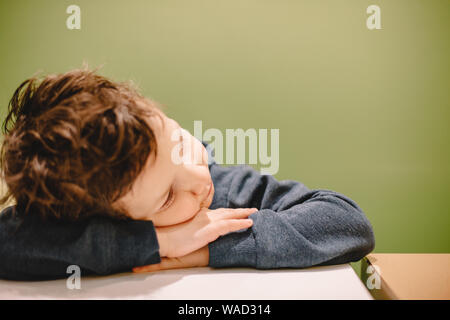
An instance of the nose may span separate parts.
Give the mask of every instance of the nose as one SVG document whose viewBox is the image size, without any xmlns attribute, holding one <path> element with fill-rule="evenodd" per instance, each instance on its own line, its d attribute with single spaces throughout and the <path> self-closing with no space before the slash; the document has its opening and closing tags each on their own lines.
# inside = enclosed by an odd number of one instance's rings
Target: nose
<svg viewBox="0 0 450 320">
<path fill-rule="evenodd" d="M 189 139 L 189 142 L 186 146 L 185 152 L 189 152 L 189 155 L 192 161 L 184 163 L 180 172 L 179 179 L 179 185 L 184 191 L 188 191 L 201 200 L 205 198 L 210 190 L 211 183 L 211 178 L 208 166 L 208 155 L 206 150 L 201 143 L 201 142 L 191 135 L 189 133 L 185 140 Z"/>
<path fill-rule="evenodd" d="M 208 167 L 208 162 L 209 158 L 207 150 L 202 146 L 201 150 L 202 154 L 202 161 L 201 165 Z"/>
<path fill-rule="evenodd" d="M 189 139 L 190 143 L 185 146 L 189 153 L 190 159 L 188 160 L 191 160 L 190 164 L 194 164 L 198 166 L 208 167 L 208 153 L 206 149 L 198 139 L 188 133 L 188 138 L 186 139 Z"/>
<path fill-rule="evenodd" d="M 209 188 L 211 184 L 211 178 L 209 172 L 208 166 L 191 164 L 183 165 L 183 170 L 179 172 L 177 180 L 178 180 L 177 187 L 182 190 L 180 191 L 189 192 L 196 197 L 200 197 L 201 200 L 206 196 L 209 191 Z"/>
</svg>

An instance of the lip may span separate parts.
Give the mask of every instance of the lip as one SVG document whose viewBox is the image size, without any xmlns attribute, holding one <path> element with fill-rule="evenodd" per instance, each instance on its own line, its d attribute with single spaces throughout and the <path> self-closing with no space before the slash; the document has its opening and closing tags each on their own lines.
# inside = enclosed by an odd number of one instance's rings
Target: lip
<svg viewBox="0 0 450 320">
<path fill-rule="evenodd" d="M 208 199 L 209 195 L 210 195 L 212 190 L 213 190 L 213 184 L 211 181 L 211 184 L 210 184 L 208 193 L 205 199 Z"/>
<path fill-rule="evenodd" d="M 207 194 L 202 202 L 203 203 L 205 203 L 209 198 L 213 189 L 213 184 L 211 181 L 211 185 L 210 183 L 208 194 Z"/>
</svg>

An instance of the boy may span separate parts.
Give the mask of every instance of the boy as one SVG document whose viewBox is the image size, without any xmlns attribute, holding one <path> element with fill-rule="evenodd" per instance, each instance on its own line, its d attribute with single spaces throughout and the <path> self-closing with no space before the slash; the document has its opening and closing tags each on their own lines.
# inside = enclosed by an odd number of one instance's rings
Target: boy
<svg viewBox="0 0 450 320">
<path fill-rule="evenodd" d="M 260 175 L 248 166 L 221 167 L 213 161 L 209 164 L 205 146 L 180 127 L 176 121 L 167 117 L 154 102 L 143 97 L 127 85 L 113 82 L 88 70 L 75 70 L 64 74 L 48 76 L 40 82 L 33 78 L 26 81 L 16 90 L 10 102 L 8 115 L 4 123 L 5 138 L 2 150 L 2 170 L 10 193 L 2 201 L 15 197 L 17 205 L 4 210 L 0 216 L 0 277 L 21 280 L 46 279 L 66 277 L 66 268 L 73 263 L 81 267 L 83 274 L 108 274 L 126 271 L 142 272 L 195 266 L 274 268 L 290 267 L 295 268 L 344 263 L 361 259 L 374 248 L 374 237 L 370 223 L 356 203 L 343 195 L 329 190 L 311 190 L 295 180 L 277 181 L 271 176 Z"/>
</svg>

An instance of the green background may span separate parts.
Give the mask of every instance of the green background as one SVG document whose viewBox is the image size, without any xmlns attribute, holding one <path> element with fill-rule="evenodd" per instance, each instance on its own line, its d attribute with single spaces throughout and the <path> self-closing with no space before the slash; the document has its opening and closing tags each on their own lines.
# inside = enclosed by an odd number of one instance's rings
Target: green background
<svg viewBox="0 0 450 320">
<path fill-rule="evenodd" d="M 275 178 L 300 180 L 311 188 L 331 189 L 348 195 L 362 207 L 373 225 L 376 237 L 376 252 L 435 253 L 450 252 L 450 150 L 449 146 L 450 130 L 450 1 L 401 0 L 305 1 L 284 0 L 156 1 L 21 1 L 0 1 L 0 101 L 3 121 L 8 100 L 20 82 L 38 71 L 45 73 L 62 72 L 81 67 L 84 60 L 92 67 L 103 65 L 100 73 L 118 80 L 134 80 L 145 95 L 165 105 L 167 113 L 192 133 L 194 120 L 203 120 L 203 128 L 278 128 L 280 132 L 280 169 Z M 66 9 L 71 3 L 81 6 L 81 30 L 68 30 Z M 380 5 L 382 30 L 368 30 L 366 8 L 372 4 Z"/>
</svg>

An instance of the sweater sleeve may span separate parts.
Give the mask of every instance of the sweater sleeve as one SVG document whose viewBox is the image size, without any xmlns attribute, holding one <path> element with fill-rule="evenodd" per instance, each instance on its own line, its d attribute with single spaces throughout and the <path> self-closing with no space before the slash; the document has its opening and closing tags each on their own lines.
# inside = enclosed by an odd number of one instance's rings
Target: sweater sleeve
<svg viewBox="0 0 450 320">
<path fill-rule="evenodd" d="M 0 278 L 15 280 L 37 280 L 54 279 L 68 277 L 67 268 L 70 264 L 80 266 L 82 276 L 92 274 L 105 275 L 119 272 L 130 271 L 132 267 L 136 266 L 160 263 L 159 249 L 155 229 L 151 221 L 121 221 L 103 217 L 93 217 L 85 221 L 72 222 L 52 221 L 40 223 L 31 218 L 20 218 L 13 214 L 15 207 L 8 207 L 0 215 Z"/>
<path fill-rule="evenodd" d="M 249 217 L 254 221 L 252 228 L 228 234 L 209 244 L 210 267 L 252 267 L 263 269 L 287 267 L 302 268 L 319 265 L 341 264 L 359 260 L 373 250 L 375 241 L 371 225 L 358 205 L 346 196 L 330 190 L 311 190 L 301 183 L 289 180 L 279 181 L 269 175 L 262 175 L 247 166 L 223 167 L 213 164 L 211 169 L 219 188 L 226 189 L 224 203 L 227 208 L 255 207 L 260 210 Z"/>
</svg>

